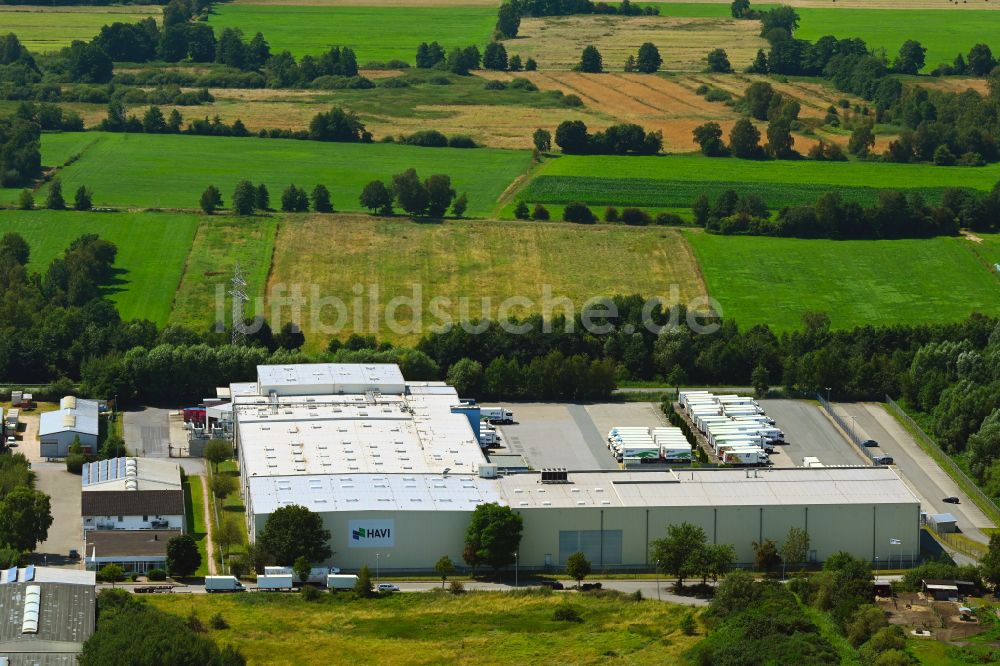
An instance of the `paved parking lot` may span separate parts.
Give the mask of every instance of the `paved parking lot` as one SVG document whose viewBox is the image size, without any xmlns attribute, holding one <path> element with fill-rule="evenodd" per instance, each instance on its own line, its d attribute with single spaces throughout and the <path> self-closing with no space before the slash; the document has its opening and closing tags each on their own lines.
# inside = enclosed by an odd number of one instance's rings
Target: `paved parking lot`
<svg viewBox="0 0 1000 666">
<path fill-rule="evenodd" d="M 43 463 L 32 465 L 36 475 L 36 489 L 49 495 L 53 522 L 48 531 L 48 539 L 39 545 L 32 557 L 35 562 L 56 566 L 79 567 L 80 563 L 67 557 L 70 549 L 82 550 L 81 485 L 81 477 L 67 472 L 63 463 Z"/>
<path fill-rule="evenodd" d="M 861 465 L 870 464 L 841 433 L 815 402 L 810 401 L 794 400 L 759 400 L 768 416 L 775 420 L 776 424 L 785 434 L 786 444 L 775 447 L 775 451 L 770 457 L 774 467 L 801 467 L 803 457 L 817 457 L 823 465 Z"/>
<path fill-rule="evenodd" d="M 135 410 L 131 410 L 123 413 L 124 423 L 123 429 L 126 448 L 138 455 L 148 457 L 169 457 L 170 432 L 169 425 L 169 410 L 151 407 L 145 407 Z"/>
</svg>

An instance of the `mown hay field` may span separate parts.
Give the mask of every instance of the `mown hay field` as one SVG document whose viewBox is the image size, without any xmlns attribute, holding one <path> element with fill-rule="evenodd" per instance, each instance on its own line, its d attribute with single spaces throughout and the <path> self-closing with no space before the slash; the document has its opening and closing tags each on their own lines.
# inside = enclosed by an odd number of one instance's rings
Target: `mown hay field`
<svg viewBox="0 0 1000 666">
<path fill-rule="evenodd" d="M 167 321 L 198 223 L 198 216 L 179 214 L 121 214 L 39 210 L 35 211 L 0 211 L 0 235 L 11 232 L 19 233 L 27 240 L 31 249 L 29 271 L 44 273 L 52 259 L 61 255 L 73 240 L 85 234 L 95 234 L 114 243 L 118 249 L 115 281 L 105 291 L 117 307 L 123 319 L 142 318 L 151 320 L 161 326 Z"/>
<path fill-rule="evenodd" d="M 373 5 L 369 6 L 219 4 L 215 7 L 209 22 L 217 32 L 226 27 L 240 28 L 248 37 L 259 31 L 263 33 L 273 52 L 287 50 L 297 57 L 309 54 L 317 56 L 334 45 L 353 48 L 360 64 L 398 59 L 413 64 L 417 47 L 422 42 L 438 41 L 447 48 L 475 44 L 482 48 L 490 39 L 496 20 L 496 6 L 462 6 L 430 7 Z"/>
<path fill-rule="evenodd" d="M 231 300 L 228 294 L 237 261 L 247 284 L 245 290 L 252 300 L 246 308 L 247 315 L 256 313 L 255 304 L 263 297 L 270 269 L 278 223 L 277 216 L 249 218 L 213 216 L 201 218 L 191 246 L 169 318 L 169 323 L 181 325 L 200 331 L 221 321 L 231 322 Z"/>
<path fill-rule="evenodd" d="M 974 312 L 1000 315 L 996 277 L 979 261 L 963 237 L 889 241 L 840 241 L 721 236 L 694 231 L 686 233 L 700 264 L 711 296 L 721 304 L 724 317 L 734 319 L 743 327 L 765 322 L 778 331 L 800 328 L 802 313 L 821 310 L 829 314 L 834 327 L 945 322 L 959 320 Z"/>
<path fill-rule="evenodd" d="M 274 207 L 280 207 L 280 194 L 291 183 L 310 191 L 318 183 L 328 186 L 336 210 L 360 211 L 359 196 L 365 184 L 374 179 L 390 179 L 392 175 L 413 167 L 423 179 L 435 173 L 450 174 L 455 190 L 468 193 L 469 215 L 487 215 L 508 185 L 529 168 L 531 157 L 527 151 L 480 149 L 423 148 L 391 144 L 352 144 L 289 140 L 172 135 L 94 133 L 78 134 L 59 134 L 43 136 L 43 162 L 49 164 L 68 154 L 67 142 L 76 150 L 81 144 L 81 136 L 94 139 L 79 159 L 60 171 L 65 192 L 73 193 L 81 184 L 93 189 L 95 205 L 197 209 L 201 193 L 211 183 L 219 187 L 228 206 L 236 183 L 243 179 L 268 185 Z M 16 191 L 7 189 L 6 198 L 16 198 Z M 36 196 L 43 197 L 47 188 L 42 188 Z"/>
<path fill-rule="evenodd" d="M 307 297 L 315 285 L 319 297 L 339 297 L 352 311 L 336 332 L 319 333 L 309 322 L 309 312 L 304 312 L 307 349 L 324 348 L 330 336 L 344 338 L 352 332 L 376 334 L 380 339 L 413 343 L 440 321 L 429 308 L 430 300 L 441 296 L 452 300 L 440 308 L 456 321 L 482 318 L 482 299 L 489 299 L 486 315 L 496 319 L 502 300 L 521 296 L 534 302 L 525 307 L 514 304 L 513 313 L 539 312 L 547 284 L 553 297 L 568 297 L 579 311 L 591 297 L 636 293 L 668 299 L 674 284 L 683 302 L 705 294 L 694 258 L 682 235 L 674 229 L 634 229 L 617 226 L 584 227 L 557 222 L 448 221 L 438 225 L 363 216 L 285 217 L 279 228 L 268 292 L 280 285 L 289 290 L 297 285 Z M 423 329 L 396 332 L 389 329 L 376 308 L 377 330 L 371 330 L 368 321 L 370 285 L 377 285 L 382 309 L 394 297 L 422 294 Z M 351 303 L 360 284 L 365 298 L 365 313 L 358 329 Z M 323 311 L 320 324 L 333 327 L 338 314 L 331 307 Z M 410 308 L 400 309 L 397 319 L 404 325 L 415 321 Z M 462 297 L 470 300 L 464 313 L 458 303 Z M 287 322 L 289 309 L 280 317 Z"/>
<path fill-rule="evenodd" d="M 76 40 L 89 41 L 98 33 L 103 25 L 115 22 L 135 23 L 146 17 L 154 17 L 159 23 L 162 15 L 162 7 L 134 5 L 120 6 L 44 6 L 0 4 L 0 34 L 14 33 L 30 51 L 43 53 L 56 51 Z"/>
<path fill-rule="evenodd" d="M 350 594 L 325 595 L 309 603 L 296 594 L 266 593 L 227 595 L 152 595 L 146 600 L 161 610 L 185 617 L 196 613 L 206 625 L 217 612 L 228 622 L 228 629 L 210 631 L 212 638 L 220 644 L 238 645 L 251 665 L 324 665 L 332 663 L 518 665 L 532 663 L 603 664 L 614 654 L 616 660 L 639 666 L 682 663 L 684 653 L 702 637 L 702 630 L 688 637 L 679 630 L 680 619 L 691 610 L 682 605 L 571 593 L 507 593 L 471 592 L 457 596 L 431 592 L 393 595 L 371 600 L 356 600 Z M 582 616 L 582 622 L 559 622 L 552 617 L 557 609 L 571 605 Z"/>
<path fill-rule="evenodd" d="M 667 71 L 702 71 L 706 66 L 706 55 L 715 48 L 724 47 L 735 70 L 743 69 L 751 63 L 758 49 L 767 47 L 767 42 L 759 37 L 759 23 L 755 21 L 737 21 L 728 16 L 728 11 L 726 16 L 660 16 L 626 17 L 603 15 L 580 15 L 522 19 L 517 39 L 504 42 L 509 54 L 518 54 L 523 59 L 533 57 L 541 70 L 569 70 L 579 63 L 581 51 L 585 45 L 595 45 L 601 53 L 605 70 L 622 72 L 627 55 L 634 55 L 643 42 L 652 42 L 659 48 L 664 61 L 662 68 Z M 669 14 L 670 6 L 662 9 L 664 14 Z"/>
</svg>

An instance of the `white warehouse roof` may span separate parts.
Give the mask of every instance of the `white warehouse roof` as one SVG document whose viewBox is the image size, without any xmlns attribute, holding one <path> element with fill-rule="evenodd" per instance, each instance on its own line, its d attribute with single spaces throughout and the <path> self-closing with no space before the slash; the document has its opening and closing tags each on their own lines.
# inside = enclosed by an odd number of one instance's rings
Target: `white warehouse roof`
<svg viewBox="0 0 1000 666">
<path fill-rule="evenodd" d="M 257 366 L 259 393 L 266 396 L 272 391 L 280 395 L 337 394 L 364 393 L 368 391 L 376 391 L 386 394 L 401 394 L 404 390 L 404 379 L 397 364 L 344 364 L 320 363 L 318 364 L 264 365 Z"/>
<path fill-rule="evenodd" d="M 39 436 L 45 436 L 67 431 L 97 436 L 99 431 L 99 403 L 93 400 L 79 399 L 72 396 L 66 396 L 60 402 L 60 409 L 41 414 L 40 421 Z"/>
</svg>

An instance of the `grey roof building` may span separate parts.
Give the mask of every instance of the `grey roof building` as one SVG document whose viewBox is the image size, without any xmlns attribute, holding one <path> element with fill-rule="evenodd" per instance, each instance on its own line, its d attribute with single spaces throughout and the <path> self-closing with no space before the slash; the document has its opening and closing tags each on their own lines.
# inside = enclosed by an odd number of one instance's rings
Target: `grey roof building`
<svg viewBox="0 0 1000 666">
<path fill-rule="evenodd" d="M 0 660 L 5 659 L 10 666 L 69 666 L 74 664 L 84 642 L 93 634 L 95 627 L 95 574 L 91 572 L 40 567 L 28 567 L 0 571 Z"/>
</svg>

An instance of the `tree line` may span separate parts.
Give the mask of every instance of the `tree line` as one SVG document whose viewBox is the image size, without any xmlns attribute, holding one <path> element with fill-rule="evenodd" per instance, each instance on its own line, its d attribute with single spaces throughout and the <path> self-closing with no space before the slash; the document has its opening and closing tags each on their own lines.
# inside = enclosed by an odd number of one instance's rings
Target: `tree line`
<svg viewBox="0 0 1000 666">
<path fill-rule="evenodd" d="M 577 120 L 565 120 L 555 130 L 554 140 L 564 154 L 617 154 L 656 155 L 662 148 L 662 131 L 647 131 L 637 124 L 627 123 L 613 125 L 604 130 L 591 134 L 583 121 Z M 551 141 L 546 130 L 536 130 L 533 140 L 540 153 L 551 149 Z M 547 149 L 542 151 L 539 146 Z"/>
<path fill-rule="evenodd" d="M 963 188 L 949 188 L 942 193 L 939 205 L 928 204 L 919 193 L 908 194 L 897 190 L 880 191 L 875 202 L 868 206 L 846 200 L 836 191 L 826 192 L 819 196 L 814 204 L 784 207 L 772 219 L 767 203 L 756 194 L 726 190 L 713 202 L 703 193 L 692 205 L 695 223 L 714 233 L 806 238 L 855 239 L 881 239 L 926 238 L 943 235 L 957 235 L 961 227 L 987 232 L 994 230 L 1000 217 L 1000 182 L 989 193 Z"/>
</svg>

